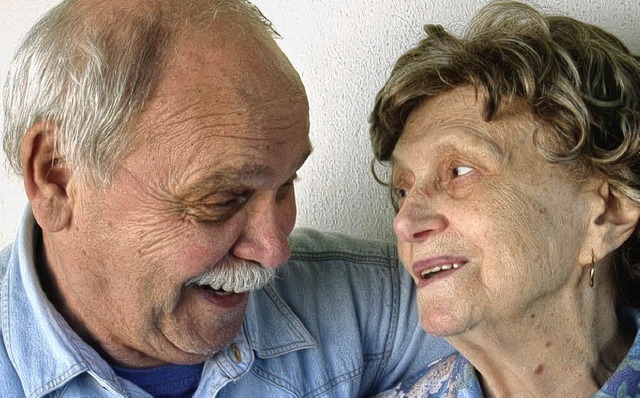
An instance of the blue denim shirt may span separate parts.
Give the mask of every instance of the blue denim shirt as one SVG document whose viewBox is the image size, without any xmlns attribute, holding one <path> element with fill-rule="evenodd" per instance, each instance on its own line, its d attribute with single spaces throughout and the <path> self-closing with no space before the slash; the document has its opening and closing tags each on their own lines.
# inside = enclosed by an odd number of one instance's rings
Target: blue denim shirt
<svg viewBox="0 0 640 398">
<path fill-rule="evenodd" d="M 399 265 L 393 246 L 387 243 L 360 240 L 342 235 L 299 229 L 291 235 L 292 257 L 279 271 L 274 282 L 251 296 L 243 325 L 229 349 L 220 352 L 205 363 L 199 388 L 193 397 L 353 397 L 366 396 L 392 387 L 426 363 L 451 353 L 452 349 L 444 340 L 431 337 L 423 332 L 417 321 L 414 290 L 410 278 Z M 15 243 L 0 253 L 0 375 L 0 397 L 146 397 L 150 396 L 133 384 L 116 376 L 107 362 L 75 333 L 47 299 L 38 281 L 35 266 L 34 237 L 37 226 L 28 207 Z"/>
</svg>

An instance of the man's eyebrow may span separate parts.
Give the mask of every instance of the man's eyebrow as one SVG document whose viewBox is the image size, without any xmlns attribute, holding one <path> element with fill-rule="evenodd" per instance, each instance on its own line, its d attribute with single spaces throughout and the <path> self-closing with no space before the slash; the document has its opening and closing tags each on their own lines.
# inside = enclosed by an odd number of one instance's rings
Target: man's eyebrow
<svg viewBox="0 0 640 398">
<path fill-rule="evenodd" d="M 298 159 L 296 163 L 297 166 L 296 169 L 297 170 L 301 168 L 313 151 L 313 147 L 309 142 L 309 144 L 305 151 Z"/>
<path fill-rule="evenodd" d="M 208 195 L 213 191 L 236 187 L 244 181 L 249 181 L 259 179 L 273 174 L 273 170 L 265 165 L 249 163 L 239 168 L 235 167 L 228 167 L 217 170 L 208 174 L 197 182 L 186 189 L 185 196 L 202 199 Z M 312 148 L 310 145 L 307 150 L 298 158 L 295 164 L 297 170 L 301 167 L 312 152 Z"/>
<path fill-rule="evenodd" d="M 270 174 L 269 168 L 263 165 L 248 164 L 239 168 L 235 167 L 223 168 L 207 174 L 191 185 L 187 186 L 182 195 L 193 200 L 202 199 L 209 195 L 213 192 L 227 189 L 236 188 L 244 182 L 255 180 Z"/>
</svg>

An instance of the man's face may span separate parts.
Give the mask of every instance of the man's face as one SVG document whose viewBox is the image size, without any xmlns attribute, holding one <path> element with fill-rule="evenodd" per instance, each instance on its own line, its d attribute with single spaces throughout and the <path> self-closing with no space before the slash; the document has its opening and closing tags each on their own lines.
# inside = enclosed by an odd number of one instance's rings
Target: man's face
<svg viewBox="0 0 640 398">
<path fill-rule="evenodd" d="M 231 37 L 232 45 L 206 47 L 207 39 L 204 34 L 181 46 L 173 66 L 165 72 L 156 91 L 135 123 L 134 133 L 141 138 L 139 146 L 125 158 L 108 189 L 76 187 L 72 237 L 77 263 L 82 264 L 75 289 L 64 297 L 82 326 L 103 352 L 117 362 L 132 366 L 150 366 L 164 362 L 197 363 L 224 348 L 240 329 L 247 301 L 247 293 L 230 293 L 188 283 L 193 279 L 223 267 L 239 269 L 239 259 L 273 269 L 286 261 L 291 253 L 286 239 L 295 224 L 296 209 L 293 183 L 297 172 L 310 152 L 308 136 L 308 108 L 303 89 L 287 68 L 280 66 L 283 55 L 275 52 L 275 44 L 269 43 L 267 53 L 256 51 L 263 43 L 241 41 Z"/>
</svg>

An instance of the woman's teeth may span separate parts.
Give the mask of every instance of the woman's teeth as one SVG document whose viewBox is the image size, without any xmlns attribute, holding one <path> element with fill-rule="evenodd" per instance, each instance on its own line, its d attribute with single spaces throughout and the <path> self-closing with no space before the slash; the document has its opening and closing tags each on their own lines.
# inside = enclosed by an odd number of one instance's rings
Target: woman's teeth
<svg viewBox="0 0 640 398">
<path fill-rule="evenodd" d="M 451 264 L 447 264 L 429 269 L 422 272 L 421 275 L 424 278 L 428 278 L 432 276 L 436 273 L 442 271 L 459 268 L 462 265 L 455 263 Z"/>
</svg>

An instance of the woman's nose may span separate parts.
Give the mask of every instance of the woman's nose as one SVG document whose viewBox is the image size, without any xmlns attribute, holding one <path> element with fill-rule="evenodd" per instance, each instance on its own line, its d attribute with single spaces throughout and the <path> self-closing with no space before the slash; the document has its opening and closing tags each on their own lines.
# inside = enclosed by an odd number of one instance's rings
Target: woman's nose
<svg viewBox="0 0 640 398">
<path fill-rule="evenodd" d="M 410 194 L 403 202 L 393 222 L 394 231 L 399 239 L 406 242 L 417 242 L 423 240 L 439 233 L 445 229 L 448 223 L 444 215 L 435 211 L 432 200 L 422 195 L 416 194 Z"/>
</svg>

